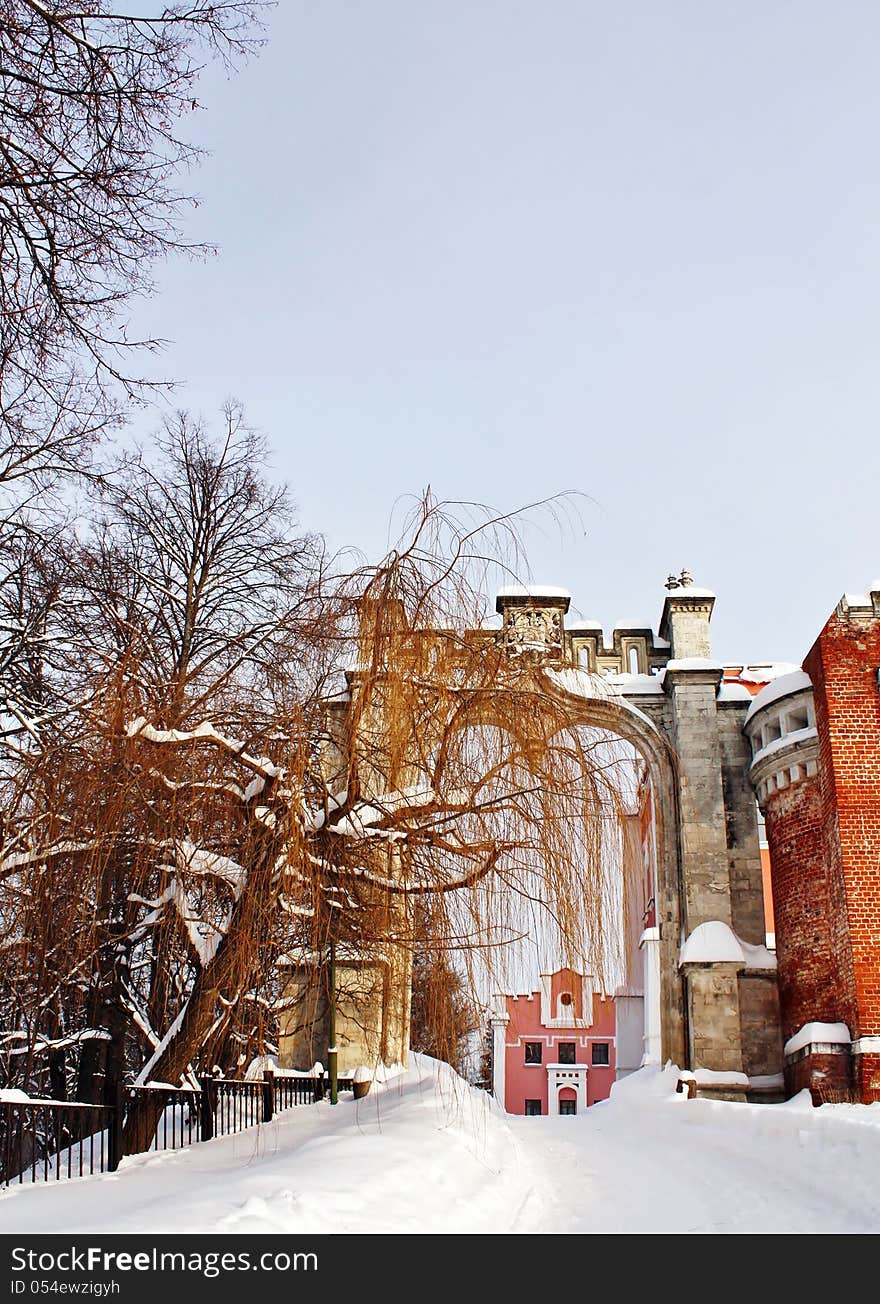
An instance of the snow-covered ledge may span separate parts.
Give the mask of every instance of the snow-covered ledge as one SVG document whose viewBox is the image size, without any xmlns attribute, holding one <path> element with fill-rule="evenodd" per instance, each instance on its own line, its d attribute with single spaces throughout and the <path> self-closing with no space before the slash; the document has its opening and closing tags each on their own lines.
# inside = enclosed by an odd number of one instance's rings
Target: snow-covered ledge
<svg viewBox="0 0 880 1304">
<path fill-rule="evenodd" d="M 680 951 L 679 965 L 734 964 L 743 969 L 770 971 L 777 970 L 776 955 L 764 945 L 748 943 L 739 938 L 727 924 L 718 920 L 710 920 L 700 925 L 689 934 Z"/>
<path fill-rule="evenodd" d="M 828 1023 L 816 1021 L 805 1024 L 785 1043 L 783 1050 L 784 1062 L 789 1065 L 810 1055 L 825 1054 L 843 1054 L 849 1052 L 852 1045 L 849 1027 L 843 1023 Z"/>
</svg>

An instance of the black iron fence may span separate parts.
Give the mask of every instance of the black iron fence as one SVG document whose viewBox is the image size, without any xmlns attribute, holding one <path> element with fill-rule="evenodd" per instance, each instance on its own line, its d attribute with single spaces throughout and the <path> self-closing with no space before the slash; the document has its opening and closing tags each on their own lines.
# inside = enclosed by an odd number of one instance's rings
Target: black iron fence
<svg viewBox="0 0 880 1304">
<path fill-rule="evenodd" d="M 162 1110 L 150 1150 L 176 1149 L 271 1121 L 278 1112 L 322 1100 L 328 1087 L 326 1076 L 276 1076 L 268 1070 L 262 1080 L 240 1080 L 205 1077 L 199 1079 L 199 1089 L 156 1086 L 126 1087 L 122 1109 L 74 1102 L 39 1101 L 26 1099 L 0 1101 L 0 1186 L 64 1179 L 116 1170 L 121 1157 L 120 1136 L 124 1112 L 139 1098 L 161 1096 Z M 352 1087 L 350 1079 L 339 1079 L 340 1090 Z"/>
<path fill-rule="evenodd" d="M 0 1185 L 76 1177 L 107 1171 L 110 1166 L 111 1128 L 115 1111 L 108 1107 L 72 1102 L 37 1101 L 5 1101 L 0 1104 Z"/>
</svg>

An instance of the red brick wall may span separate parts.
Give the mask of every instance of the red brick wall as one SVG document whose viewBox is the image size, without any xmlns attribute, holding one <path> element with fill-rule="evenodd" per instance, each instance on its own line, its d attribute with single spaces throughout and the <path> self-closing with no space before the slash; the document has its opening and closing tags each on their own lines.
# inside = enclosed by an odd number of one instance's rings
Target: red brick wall
<svg viewBox="0 0 880 1304">
<path fill-rule="evenodd" d="M 765 819 L 772 863 L 772 883 L 783 1041 L 791 1037 L 808 1021 L 844 1022 L 845 995 L 840 980 L 840 955 L 832 937 L 829 882 L 824 834 L 825 810 L 820 784 L 812 777 L 768 796 L 765 805 Z"/>
<path fill-rule="evenodd" d="M 853 1098 L 850 1094 L 852 1090 L 851 1070 L 852 1060 L 847 1048 L 847 1054 L 815 1054 L 804 1057 L 785 1067 L 786 1092 L 789 1098 L 805 1088 L 810 1089 L 813 1104 L 834 1103 Z"/>
<path fill-rule="evenodd" d="M 831 872 L 831 900 L 833 939 L 848 987 L 846 1020 L 854 1037 L 880 1035 L 880 695 L 876 674 L 880 663 L 880 618 L 840 617 L 835 613 L 826 625 L 803 665 L 813 681 L 820 749 L 820 776 L 826 816 L 826 849 Z"/>
</svg>

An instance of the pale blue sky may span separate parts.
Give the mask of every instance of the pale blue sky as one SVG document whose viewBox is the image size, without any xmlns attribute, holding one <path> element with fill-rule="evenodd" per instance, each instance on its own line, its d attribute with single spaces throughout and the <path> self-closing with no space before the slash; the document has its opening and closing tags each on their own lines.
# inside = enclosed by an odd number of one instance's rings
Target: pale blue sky
<svg viewBox="0 0 880 1304">
<path fill-rule="evenodd" d="M 161 370 L 187 380 L 175 402 L 209 415 L 234 394 L 273 443 L 276 473 L 290 483 L 304 525 L 375 554 L 383 549 L 394 500 L 429 483 L 441 497 L 484 499 L 505 509 L 560 490 L 583 490 L 586 536 L 527 533 L 534 578 L 569 587 L 582 617 L 658 621 L 666 574 L 687 564 L 698 582 L 717 591 L 713 650 L 726 659 L 801 659 L 844 588 L 861 590 L 880 573 L 878 510 L 880 383 L 880 7 L 872 0 L 643 0 L 507 3 L 484 0 L 369 0 L 359 3 L 280 1 L 262 55 L 233 80 L 209 73 L 192 136 L 213 152 L 192 182 L 202 198 L 190 231 L 220 244 L 219 259 L 160 270 L 161 295 L 136 315 L 133 327 L 171 337 Z"/>
</svg>

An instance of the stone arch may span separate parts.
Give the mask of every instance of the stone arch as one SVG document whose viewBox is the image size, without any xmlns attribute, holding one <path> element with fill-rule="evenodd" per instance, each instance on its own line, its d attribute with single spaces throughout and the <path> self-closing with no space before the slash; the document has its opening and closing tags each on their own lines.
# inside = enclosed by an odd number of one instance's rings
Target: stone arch
<svg viewBox="0 0 880 1304">
<path fill-rule="evenodd" d="M 667 741 L 650 718 L 623 698 L 583 697 L 555 683 L 548 691 L 564 709 L 569 726 L 603 729 L 631 744 L 646 763 L 653 790 L 655 830 L 657 849 L 656 915 L 659 933 L 660 987 L 661 1059 L 682 1065 L 688 1062 L 685 999 L 678 961 L 682 935 L 682 878 L 680 840 L 680 822 L 675 775 L 675 757 Z"/>
<path fill-rule="evenodd" d="M 654 797 L 654 816 L 657 853 L 655 906 L 658 932 L 659 977 L 660 1059 L 682 1065 L 689 1064 L 686 1003 L 683 982 L 679 969 L 679 952 L 682 941 L 683 899 L 680 823 L 674 753 L 664 735 L 647 715 L 622 697 L 585 695 L 565 685 L 603 689 L 601 680 L 576 671 L 542 676 L 541 701 L 546 702 L 548 719 L 553 722 L 544 735 L 547 742 L 564 729 L 588 728 L 602 730 L 630 744 L 646 763 Z M 446 735 L 447 740 L 460 731 L 479 725 L 506 729 L 515 709 L 508 694 L 503 701 L 488 691 L 461 705 Z"/>
</svg>

